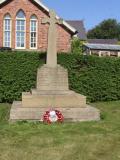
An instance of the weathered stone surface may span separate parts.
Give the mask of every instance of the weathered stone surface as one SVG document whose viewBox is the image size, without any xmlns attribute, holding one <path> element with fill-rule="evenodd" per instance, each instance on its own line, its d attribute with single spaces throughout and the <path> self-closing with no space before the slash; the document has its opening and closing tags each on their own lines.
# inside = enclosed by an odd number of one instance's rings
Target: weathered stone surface
<svg viewBox="0 0 120 160">
<path fill-rule="evenodd" d="M 49 90 L 54 91 L 61 91 L 59 90 L 64 91 L 69 90 L 68 79 L 68 72 L 66 68 L 65 70 L 62 66 L 58 65 L 56 67 L 52 68 L 53 67 L 48 67 L 48 65 L 43 65 L 42 67 L 38 69 L 37 76 L 37 90 L 47 91 L 45 90 L 51 91 Z"/>
<path fill-rule="evenodd" d="M 45 107 L 45 108 L 49 106 L 54 107 L 69 107 L 69 108 L 74 106 L 77 107 L 85 107 L 86 105 L 86 97 L 69 90 L 68 79 L 68 70 L 59 65 L 56 66 L 58 67 L 48 67 L 47 63 L 46 65 L 44 65 L 40 68 L 38 69 L 37 78 L 37 89 L 32 90 L 31 92 L 25 93 L 22 94 L 22 106 L 25 107 Z"/>
<path fill-rule="evenodd" d="M 84 108 L 80 108 L 76 107 L 70 108 L 67 107 L 63 108 L 60 107 L 56 108 L 52 108 L 52 109 L 57 109 L 57 110 L 61 111 L 64 117 L 65 121 L 73 122 L 82 121 L 92 121 L 92 120 L 96 121 L 100 120 L 100 114 L 99 110 L 93 107 L 86 105 L 86 107 Z M 44 111 L 51 109 L 50 107 L 46 108 L 30 107 L 31 108 L 25 107 L 27 108 L 23 107 L 22 108 L 22 103 L 20 102 L 14 102 L 11 109 L 10 116 L 10 121 L 13 122 L 20 120 L 26 120 L 37 121 L 41 121 L 44 113 L 46 112 Z"/>
<path fill-rule="evenodd" d="M 48 39 L 48 43 L 47 54 L 47 65 L 50 67 L 56 67 L 57 65 L 57 25 L 55 24 L 62 24 L 61 20 L 56 19 L 56 12 L 55 14 L 54 10 L 50 10 L 49 13 L 50 18 L 44 18 L 42 21 L 42 23 L 49 23 Z"/>
<path fill-rule="evenodd" d="M 57 94 L 57 90 L 55 93 L 51 93 L 51 91 L 47 92 L 44 93 L 44 90 L 43 92 L 38 92 L 38 94 L 36 90 L 36 93 L 31 94 L 31 93 L 27 92 L 29 93 L 23 93 L 22 96 L 22 106 L 25 107 L 43 107 L 47 108 L 48 106 L 51 107 L 59 107 L 63 108 L 66 107 L 70 108 L 75 106 L 76 107 L 86 107 L 86 97 L 81 95 L 74 92 L 69 92 L 71 91 L 66 92 L 66 95 L 64 92 L 60 94 L 59 95 L 59 91 Z"/>
</svg>

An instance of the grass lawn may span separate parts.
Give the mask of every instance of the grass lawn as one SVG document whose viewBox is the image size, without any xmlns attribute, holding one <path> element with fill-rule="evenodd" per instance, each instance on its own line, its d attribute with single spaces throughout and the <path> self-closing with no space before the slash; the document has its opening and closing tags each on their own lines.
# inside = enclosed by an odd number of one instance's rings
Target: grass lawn
<svg viewBox="0 0 120 160">
<path fill-rule="evenodd" d="M 102 120 L 98 122 L 93 122 L 71 123 L 67 123 L 60 125 L 54 124 L 56 125 L 47 125 L 36 123 L 22 123 L 24 122 L 13 124 L 8 124 L 8 120 L 10 105 L 8 104 L 0 104 L 0 160 L 120 160 L 120 101 L 115 102 L 104 102 L 92 104 L 101 110 L 101 116 Z"/>
</svg>

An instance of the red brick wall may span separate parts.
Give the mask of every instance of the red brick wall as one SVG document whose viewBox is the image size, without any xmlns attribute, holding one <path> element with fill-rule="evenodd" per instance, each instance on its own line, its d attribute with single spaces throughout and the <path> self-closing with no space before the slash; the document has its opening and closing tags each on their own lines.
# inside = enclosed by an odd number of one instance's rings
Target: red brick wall
<svg viewBox="0 0 120 160">
<path fill-rule="evenodd" d="M 47 45 L 48 26 L 48 24 L 41 24 L 41 20 L 46 17 L 47 17 L 47 14 L 46 14 L 38 7 L 34 4 L 32 3 L 28 0 L 13 0 L 8 4 L 3 6 L 0 10 L 0 46 L 3 46 L 3 22 L 4 16 L 7 12 L 8 13 L 11 15 L 12 21 L 12 48 L 16 49 L 15 48 L 15 26 L 16 16 L 17 12 L 21 9 L 23 10 L 26 16 L 26 49 L 30 50 L 30 19 L 31 15 L 35 14 L 37 16 L 38 20 L 38 50 L 45 51 L 46 51 Z M 61 26 L 58 25 L 57 29 L 58 31 L 57 47 L 59 52 L 63 51 L 64 52 L 69 52 L 71 48 L 71 34 L 65 29 Z"/>
</svg>

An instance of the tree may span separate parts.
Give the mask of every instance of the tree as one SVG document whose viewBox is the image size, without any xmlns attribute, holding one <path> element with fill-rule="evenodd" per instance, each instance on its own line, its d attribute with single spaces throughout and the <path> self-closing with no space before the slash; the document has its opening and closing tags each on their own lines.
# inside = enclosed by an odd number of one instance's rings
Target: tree
<svg viewBox="0 0 120 160">
<path fill-rule="evenodd" d="M 94 28 L 88 31 L 87 37 L 93 39 L 116 39 L 120 40 L 120 23 L 118 23 L 116 19 L 108 19 L 103 21 Z"/>
<path fill-rule="evenodd" d="M 74 39 L 73 37 L 71 48 L 72 53 L 78 54 L 82 54 L 83 48 L 83 40 L 82 42 L 79 38 L 75 37 Z"/>
</svg>

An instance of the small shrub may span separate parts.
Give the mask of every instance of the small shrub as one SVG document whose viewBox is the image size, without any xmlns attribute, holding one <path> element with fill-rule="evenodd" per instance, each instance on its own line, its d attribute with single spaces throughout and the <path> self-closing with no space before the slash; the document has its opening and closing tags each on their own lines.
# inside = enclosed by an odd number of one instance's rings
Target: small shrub
<svg viewBox="0 0 120 160">
<path fill-rule="evenodd" d="M 72 53 L 77 54 L 82 54 L 83 52 L 83 40 L 82 42 L 79 38 L 75 37 L 77 38 L 73 38 L 72 43 L 71 49 Z"/>
</svg>

